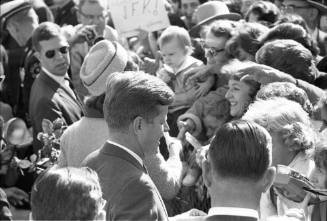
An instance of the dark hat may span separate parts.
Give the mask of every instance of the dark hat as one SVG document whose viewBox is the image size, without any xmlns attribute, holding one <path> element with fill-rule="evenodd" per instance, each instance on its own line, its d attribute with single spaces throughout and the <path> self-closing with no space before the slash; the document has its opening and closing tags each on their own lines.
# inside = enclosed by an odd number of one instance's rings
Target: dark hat
<svg viewBox="0 0 327 221">
<path fill-rule="evenodd" d="M 321 12 L 323 13 L 327 13 L 327 6 L 322 3 L 319 2 L 319 0 L 314 1 L 312 0 L 297 0 L 295 1 L 307 3 L 311 6 L 317 9 Z M 286 1 L 288 0 L 283 0 Z"/>
<path fill-rule="evenodd" d="M 327 13 L 327 6 L 321 3 L 315 1 L 309 0 L 307 0 L 305 1 L 313 7 L 324 13 Z"/>
<path fill-rule="evenodd" d="M 7 20 L 14 15 L 19 12 L 30 8 L 32 7 L 30 1 L 26 0 L 12 0 L 14 1 L 7 2 L 0 5 L 0 13 L 1 11 L 0 18 L 1 30 L 4 30 L 6 26 Z"/>
<path fill-rule="evenodd" d="M 237 13 L 230 13 L 228 8 L 227 6 L 224 2 L 216 1 L 210 1 L 198 6 L 197 10 L 194 12 L 197 20 L 197 24 L 191 28 L 189 32 L 192 37 L 199 37 L 199 33 L 201 29 L 202 26 L 208 24 L 213 21 L 220 19 L 218 20 L 224 19 L 236 21 L 241 19 L 241 15 Z"/>
</svg>

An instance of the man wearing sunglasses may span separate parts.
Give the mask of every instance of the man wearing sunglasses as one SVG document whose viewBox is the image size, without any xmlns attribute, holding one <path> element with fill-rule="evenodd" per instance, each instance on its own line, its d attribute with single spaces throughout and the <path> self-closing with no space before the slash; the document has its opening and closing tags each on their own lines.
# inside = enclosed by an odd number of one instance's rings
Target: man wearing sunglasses
<svg viewBox="0 0 327 221">
<path fill-rule="evenodd" d="M 29 106 L 29 110 L 33 131 L 33 147 L 35 152 L 40 149 L 42 145 L 37 139 L 37 134 L 42 131 L 42 120 L 46 118 L 52 121 L 58 118 L 62 118 L 68 126 L 69 125 L 80 119 L 83 114 L 83 105 L 76 95 L 74 90 L 70 86 L 67 71 L 70 65 L 69 50 L 69 46 L 66 38 L 62 34 L 59 26 L 50 22 L 43 22 L 33 33 L 32 40 L 36 55 L 40 62 L 41 66 L 41 71 L 38 77 L 34 82 L 31 91 Z"/>
</svg>

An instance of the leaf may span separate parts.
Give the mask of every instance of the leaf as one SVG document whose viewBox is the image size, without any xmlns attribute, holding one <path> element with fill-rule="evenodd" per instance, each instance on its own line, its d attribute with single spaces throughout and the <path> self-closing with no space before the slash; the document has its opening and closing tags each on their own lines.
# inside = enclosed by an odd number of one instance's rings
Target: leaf
<svg viewBox="0 0 327 221">
<path fill-rule="evenodd" d="M 53 132 L 53 125 L 51 121 L 47 119 L 43 119 L 42 122 L 42 129 L 44 133 L 48 134 L 52 134 Z"/>
<path fill-rule="evenodd" d="M 33 163 L 28 160 L 24 159 L 25 160 L 21 160 L 18 162 L 18 166 L 23 169 L 25 169 L 29 168 L 32 164 Z"/>
</svg>

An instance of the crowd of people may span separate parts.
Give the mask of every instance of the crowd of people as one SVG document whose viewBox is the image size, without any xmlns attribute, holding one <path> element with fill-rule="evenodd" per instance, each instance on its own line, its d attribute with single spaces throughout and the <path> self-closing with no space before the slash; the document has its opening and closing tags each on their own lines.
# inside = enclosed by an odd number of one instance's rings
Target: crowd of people
<svg viewBox="0 0 327 221">
<path fill-rule="evenodd" d="M 0 0 L 0 15 L 0 220 L 22 219 L 39 220 L 147 220 L 300 221 L 327 221 L 327 71 L 327 6 L 324 1 L 300 0 L 219 0 L 215 1 L 197 0 L 162 0 L 171 25 L 163 30 L 152 32 L 137 28 L 137 36 L 127 37 L 116 31 L 107 0 Z M 19 210 L 28 212 L 19 217 Z"/>
</svg>

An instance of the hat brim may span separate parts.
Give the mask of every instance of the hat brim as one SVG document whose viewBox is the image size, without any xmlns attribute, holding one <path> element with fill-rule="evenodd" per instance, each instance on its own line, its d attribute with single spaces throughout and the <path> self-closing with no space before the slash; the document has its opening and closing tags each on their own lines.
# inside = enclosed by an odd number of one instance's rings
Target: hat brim
<svg viewBox="0 0 327 221">
<path fill-rule="evenodd" d="M 305 1 L 313 7 L 324 13 L 327 13 L 327 6 L 324 5 L 320 3 L 309 0 L 307 0 Z"/>
<path fill-rule="evenodd" d="M 215 20 L 220 20 L 224 19 L 228 20 L 237 21 L 241 19 L 241 15 L 237 13 L 228 13 L 230 14 L 225 14 L 213 16 L 206 19 L 200 22 L 191 28 L 189 31 L 190 36 L 194 38 L 199 37 L 200 37 L 200 31 L 202 27 L 202 26 L 206 25 Z"/>
</svg>

